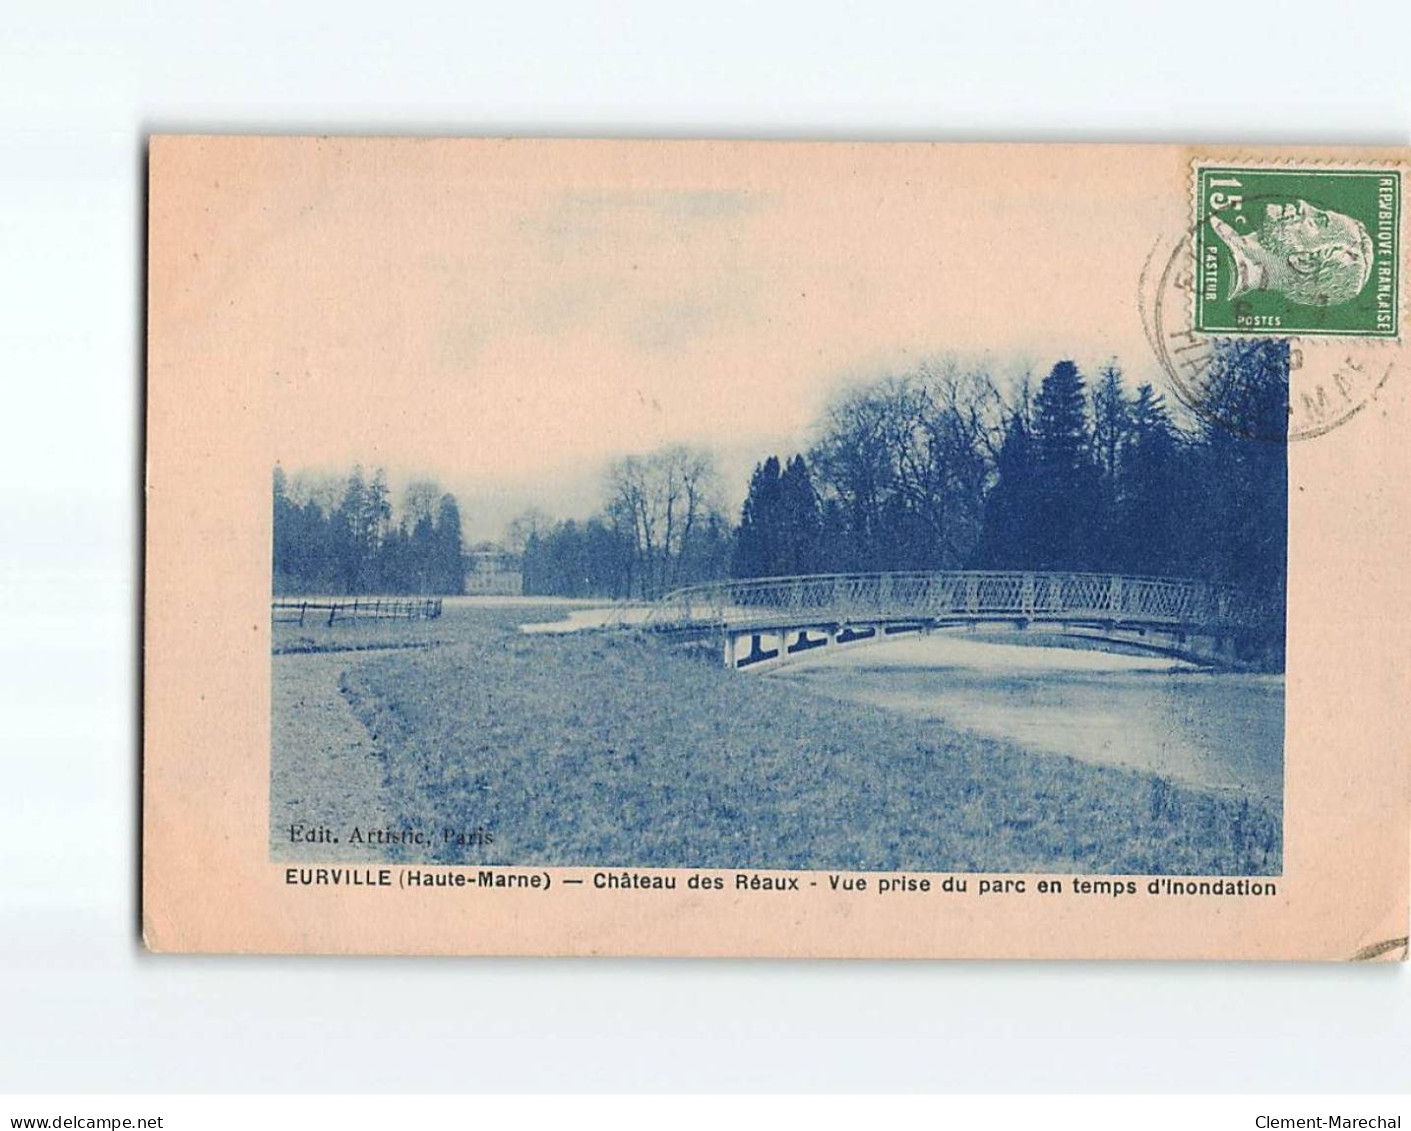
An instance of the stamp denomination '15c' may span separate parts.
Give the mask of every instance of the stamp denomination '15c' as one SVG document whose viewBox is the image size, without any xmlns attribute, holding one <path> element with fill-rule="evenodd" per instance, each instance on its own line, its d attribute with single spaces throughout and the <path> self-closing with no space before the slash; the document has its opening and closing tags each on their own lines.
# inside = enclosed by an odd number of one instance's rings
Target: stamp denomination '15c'
<svg viewBox="0 0 1411 1131">
<path fill-rule="evenodd" d="M 1205 166 L 1197 170 L 1194 327 L 1197 332 L 1224 334 L 1323 335 L 1393 339 L 1399 335 L 1399 238 L 1401 187 L 1399 170 Z"/>
</svg>

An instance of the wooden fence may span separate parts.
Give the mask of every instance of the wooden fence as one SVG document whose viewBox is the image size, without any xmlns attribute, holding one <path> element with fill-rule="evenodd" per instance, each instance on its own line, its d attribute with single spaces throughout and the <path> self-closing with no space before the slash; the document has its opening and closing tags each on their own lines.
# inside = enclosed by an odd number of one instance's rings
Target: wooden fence
<svg viewBox="0 0 1411 1131">
<path fill-rule="evenodd" d="M 302 625 L 326 618 L 326 624 L 331 626 L 337 621 L 379 619 L 431 619 L 439 617 L 442 611 L 442 598 L 395 598 L 361 597 L 345 599 L 277 599 L 272 602 L 272 618 L 275 623 L 295 623 Z"/>
</svg>

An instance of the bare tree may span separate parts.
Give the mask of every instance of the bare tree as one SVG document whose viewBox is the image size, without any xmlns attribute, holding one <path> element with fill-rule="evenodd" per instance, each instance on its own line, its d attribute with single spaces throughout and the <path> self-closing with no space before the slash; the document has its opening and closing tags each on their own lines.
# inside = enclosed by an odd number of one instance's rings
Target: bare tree
<svg viewBox="0 0 1411 1131">
<path fill-rule="evenodd" d="M 507 524 L 504 537 L 505 549 L 512 553 L 522 554 L 532 538 L 542 537 L 554 524 L 550 516 L 538 508 L 531 507 L 522 512 Z"/>
<path fill-rule="evenodd" d="M 719 510 L 719 483 L 712 455 L 706 451 L 677 445 L 646 456 L 627 456 L 613 465 L 608 476 L 609 501 L 607 511 L 612 526 L 629 535 L 634 551 L 636 586 L 642 596 L 655 597 L 682 582 L 683 566 L 689 563 L 700 528 L 708 517 Z"/>
<path fill-rule="evenodd" d="M 822 438 L 812 454 L 829 509 L 843 517 L 850 567 L 871 569 L 954 568 L 965 565 L 973 556 L 983 524 L 984 499 L 1003 434 L 1004 404 L 989 371 L 943 358 L 850 392 L 828 409 Z"/>
<path fill-rule="evenodd" d="M 429 479 L 417 479 L 410 482 L 404 490 L 401 509 L 401 521 L 411 530 L 424 520 L 428 522 L 433 520 L 443 491 L 438 484 Z"/>
</svg>

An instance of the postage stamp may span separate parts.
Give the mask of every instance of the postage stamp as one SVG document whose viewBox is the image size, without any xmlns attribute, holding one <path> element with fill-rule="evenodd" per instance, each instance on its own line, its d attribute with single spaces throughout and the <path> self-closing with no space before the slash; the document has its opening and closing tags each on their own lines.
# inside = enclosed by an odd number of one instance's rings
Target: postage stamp
<svg viewBox="0 0 1411 1131">
<path fill-rule="evenodd" d="M 1194 330 L 1205 334 L 1328 335 L 1369 338 L 1396 338 L 1399 333 L 1399 238 L 1401 195 L 1400 171 L 1390 169 L 1267 168 L 1218 165 L 1198 168 L 1196 176 L 1195 287 Z"/>
</svg>

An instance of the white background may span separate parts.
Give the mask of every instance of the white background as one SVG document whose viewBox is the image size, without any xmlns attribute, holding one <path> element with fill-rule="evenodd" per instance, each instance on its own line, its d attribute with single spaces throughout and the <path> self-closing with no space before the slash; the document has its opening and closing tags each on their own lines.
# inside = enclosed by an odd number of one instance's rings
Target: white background
<svg viewBox="0 0 1411 1131">
<path fill-rule="evenodd" d="M 1411 6 L 1292 3 L 1145 5 L 1130 3 L 589 4 L 347 2 L 304 7 L 247 0 L 239 4 L 23 3 L 0 9 L 0 859 L 0 1090 L 758 1089 L 1169 1090 L 1391 1090 L 1411 1085 L 1411 983 L 1403 967 L 711 962 L 205 959 L 144 956 L 137 935 L 138 708 L 143 135 L 164 130 L 817 138 L 1406 142 L 1411 121 Z"/>
</svg>

